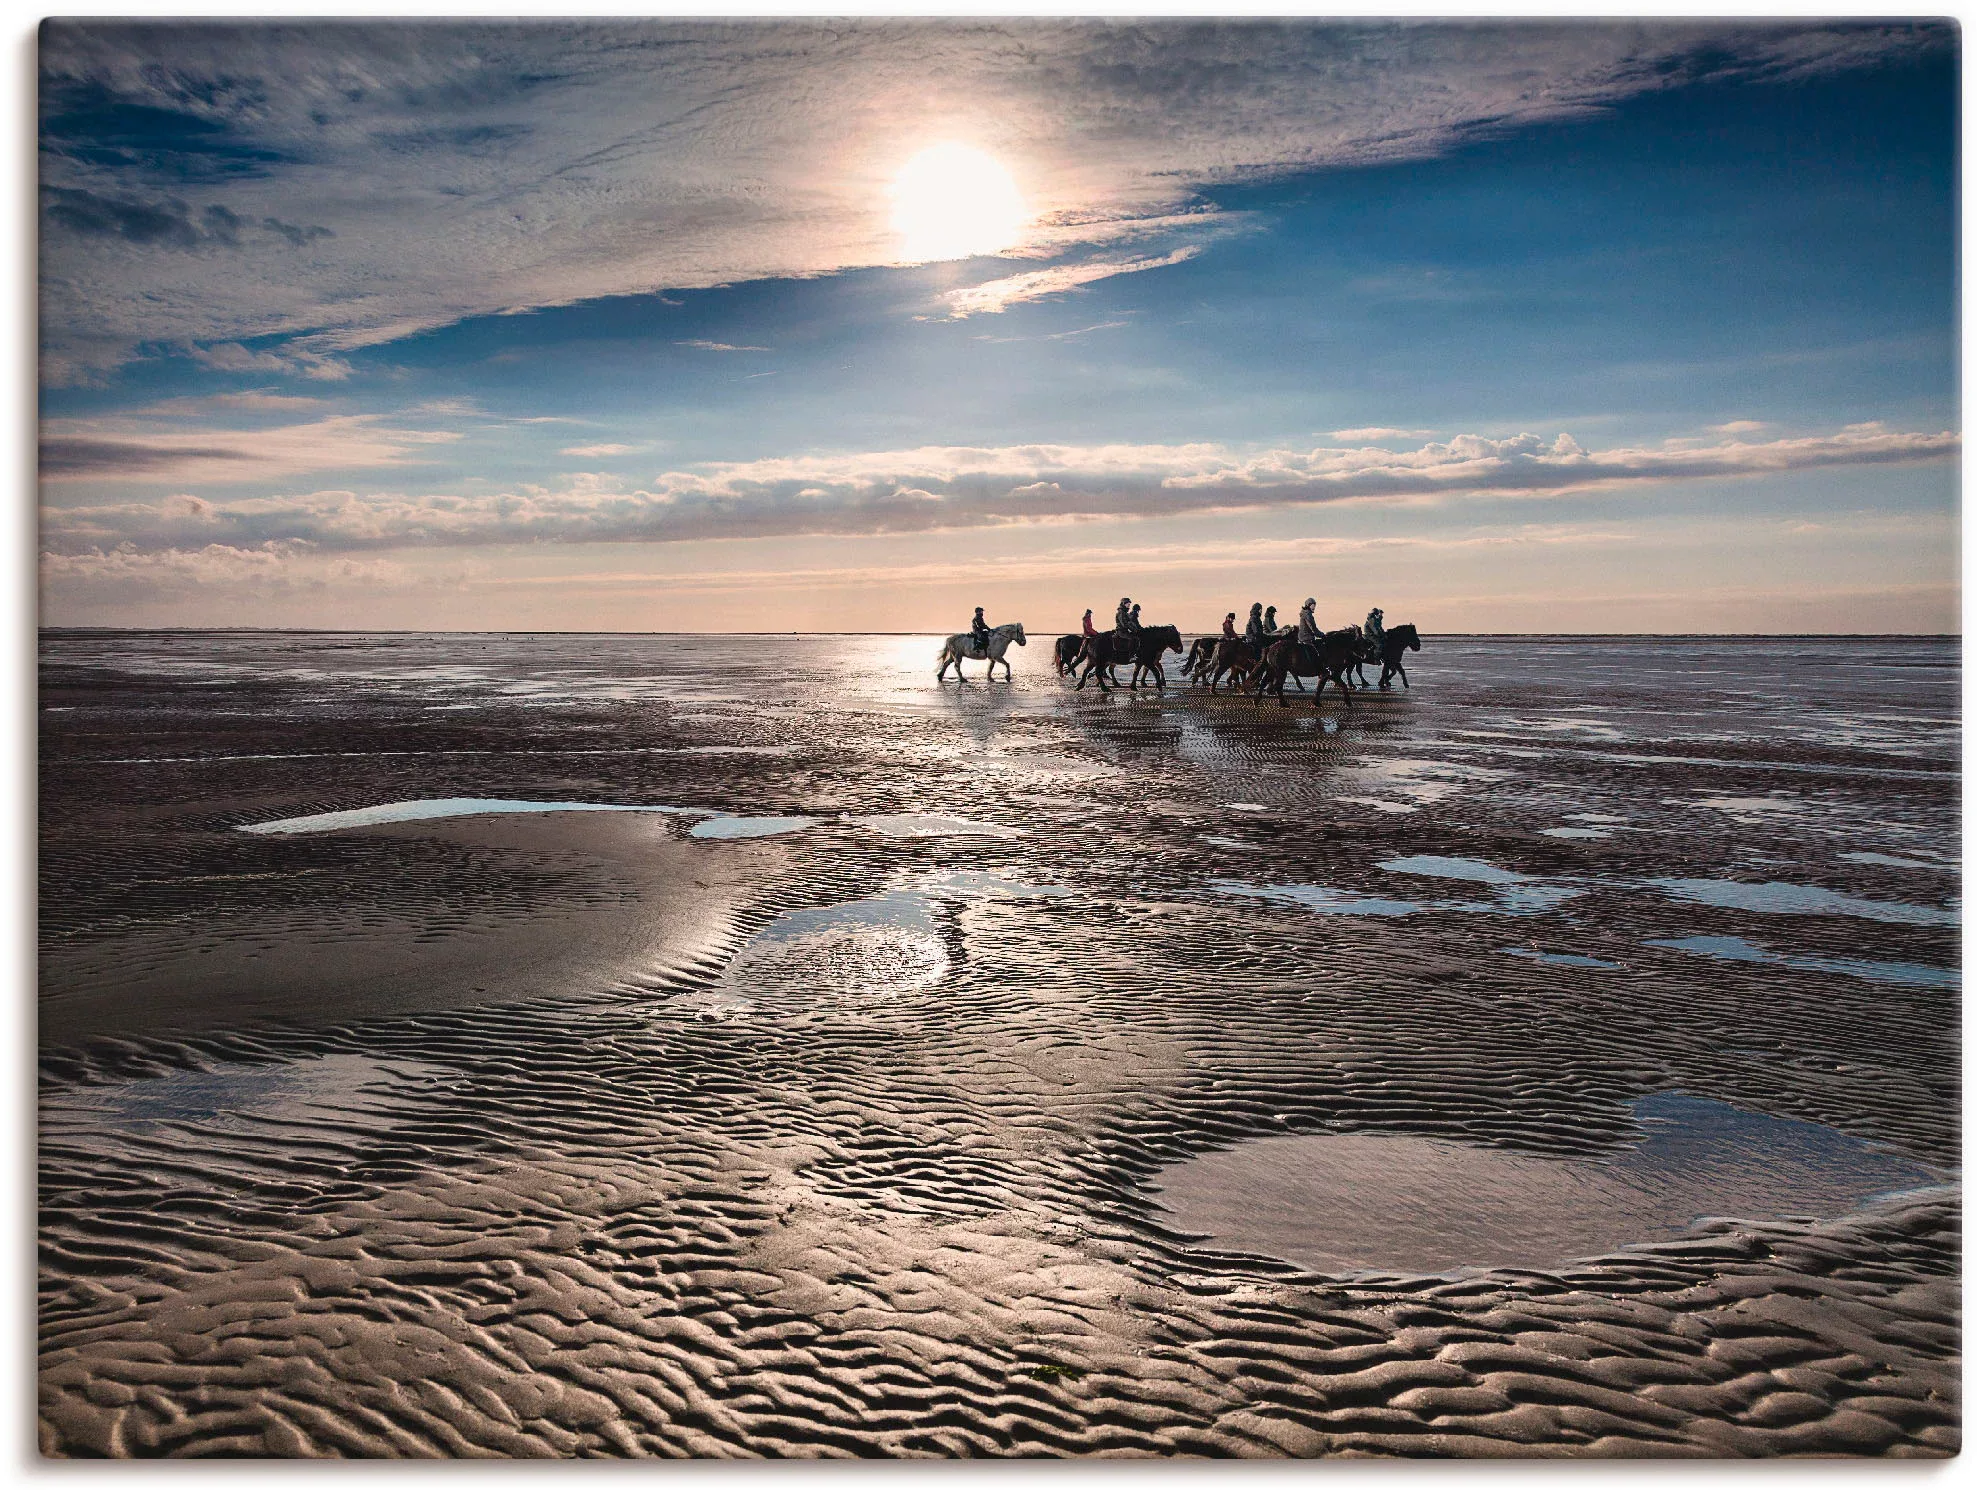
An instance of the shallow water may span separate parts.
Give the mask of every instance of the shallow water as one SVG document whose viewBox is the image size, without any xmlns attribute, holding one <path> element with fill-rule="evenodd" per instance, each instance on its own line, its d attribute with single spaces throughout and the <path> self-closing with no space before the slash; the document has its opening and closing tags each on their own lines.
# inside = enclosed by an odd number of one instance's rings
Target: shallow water
<svg viewBox="0 0 1977 1490">
<path fill-rule="evenodd" d="M 1856 959 L 1782 955 L 1767 950 L 1744 939 L 1730 936 L 1696 936 L 1676 939 L 1651 939 L 1645 944 L 1677 950 L 1726 961 L 1772 964 L 1804 971 L 1836 973 L 1874 982 L 1905 986 L 1954 988 L 1961 982 L 1958 970 L 1921 964 Z"/>
<path fill-rule="evenodd" d="M 1324 1272 L 1428 1274 L 1508 1267 L 1542 1269 L 1628 1247 L 1675 1239 L 1707 1216 L 1757 1220 L 1844 1215 L 1879 1196 L 1945 1183 L 1947 1176 L 1821 1125 L 1744 1111 L 1719 1101 L 1663 1092 L 1635 1100 L 1630 1115 L 1647 1131 L 1640 1143 L 1606 1160 L 1560 1159 L 1403 1134 L 1318 1135 L 1261 1139 L 1168 1166 L 1156 1177 L 1162 1201 L 1180 1230 L 1207 1233 L 1215 1247 L 1277 1256 Z"/>
<path fill-rule="evenodd" d="M 281 835 L 325 832 L 403 822 L 489 814 L 527 814 L 553 812 L 643 812 L 677 814 L 693 810 L 668 806 L 478 798 L 441 798 L 381 803 L 373 806 L 241 825 L 240 830 L 247 833 Z"/>
<path fill-rule="evenodd" d="M 1775 881 L 1760 883 L 1706 879 L 1657 879 L 1649 882 L 1676 898 L 1715 907 L 1782 915 L 1840 915 L 1893 923 L 1952 926 L 1960 923 L 1960 913 L 1954 909 L 1844 895 L 1821 887 Z"/>
</svg>

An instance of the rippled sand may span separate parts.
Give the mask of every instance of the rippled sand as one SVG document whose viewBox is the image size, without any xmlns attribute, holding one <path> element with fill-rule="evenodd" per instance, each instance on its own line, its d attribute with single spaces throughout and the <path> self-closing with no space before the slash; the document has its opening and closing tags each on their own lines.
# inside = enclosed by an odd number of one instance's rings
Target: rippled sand
<svg viewBox="0 0 1977 1490">
<path fill-rule="evenodd" d="M 1749 1210 L 1684 1226 L 1678 1199 L 1596 1238 L 1495 1202 L 1540 1175 L 1553 1197 L 1667 1164 L 1635 1118 L 1683 1100 L 1872 1148 L 1897 1172 L 1947 1176 L 1957 1161 L 1956 650 L 1938 642 L 1426 642 L 1410 691 L 1283 710 L 1193 695 L 1074 695 L 1033 655 L 1010 684 L 935 687 L 930 639 L 760 639 L 52 634 L 42 640 L 41 1441 L 51 1455 L 1947 1455 L 1959 1448 L 1958 1191 L 1940 1186 L 1869 1200 L 1730 1157 Z M 1262 1155 L 1282 1244 L 1179 1208 L 1178 1172 L 1205 1164 L 1213 1192 Z M 253 826 L 443 797 L 691 809 L 477 814 L 258 834 Z M 1321 1222 L 1407 1214 L 1443 1247 L 1401 1272 L 1378 1232 Z"/>
</svg>

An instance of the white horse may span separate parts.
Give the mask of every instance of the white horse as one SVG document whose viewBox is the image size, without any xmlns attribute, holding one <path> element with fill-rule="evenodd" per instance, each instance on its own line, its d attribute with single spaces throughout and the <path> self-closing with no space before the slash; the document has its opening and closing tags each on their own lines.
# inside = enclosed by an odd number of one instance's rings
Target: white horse
<svg viewBox="0 0 1977 1490">
<path fill-rule="evenodd" d="M 1012 639 L 1019 647 L 1028 645 L 1022 623 L 1008 623 L 992 629 L 985 649 L 975 641 L 972 632 L 949 635 L 939 655 L 940 666 L 936 680 L 942 680 L 949 665 L 953 665 L 958 679 L 965 678 L 960 665 L 962 659 L 987 660 L 989 664 L 988 674 L 991 680 L 996 662 L 1003 664 L 1006 677 L 1014 678 L 1004 653 Z"/>
</svg>

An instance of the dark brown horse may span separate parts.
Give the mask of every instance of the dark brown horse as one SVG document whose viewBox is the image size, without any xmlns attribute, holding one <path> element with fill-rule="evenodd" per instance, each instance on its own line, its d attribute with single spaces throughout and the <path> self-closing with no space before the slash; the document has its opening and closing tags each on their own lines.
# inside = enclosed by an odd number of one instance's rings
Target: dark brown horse
<svg viewBox="0 0 1977 1490">
<path fill-rule="evenodd" d="M 1378 687 L 1385 688 L 1390 687 L 1390 678 L 1397 674 L 1405 687 L 1410 687 L 1402 660 L 1405 651 L 1420 651 L 1421 644 L 1417 629 L 1411 622 L 1385 630 L 1379 659 L 1382 663 L 1382 672 Z"/>
<path fill-rule="evenodd" d="M 1084 640 L 1081 635 L 1068 634 L 1058 637 L 1054 647 L 1054 663 L 1060 677 L 1076 665 Z"/>
<path fill-rule="evenodd" d="M 1286 676 L 1315 677 L 1319 680 L 1314 693 L 1314 708 L 1318 706 L 1326 681 L 1336 682 L 1348 708 L 1352 707 L 1351 686 L 1346 675 L 1353 663 L 1358 635 L 1357 627 L 1324 633 L 1315 645 L 1301 644 L 1293 637 L 1275 643 L 1266 650 L 1254 674 L 1256 681 L 1251 691 L 1259 703 L 1264 691 L 1272 692 L 1283 707 L 1289 706 L 1284 694 Z"/>
<path fill-rule="evenodd" d="M 1129 687 L 1137 687 L 1144 672 L 1151 671 L 1158 686 L 1164 687 L 1163 653 L 1181 653 L 1183 649 L 1178 628 L 1172 625 L 1143 627 L 1134 640 L 1123 638 L 1116 632 L 1106 632 L 1086 639 L 1079 659 L 1085 664 L 1077 685 L 1080 690 L 1096 672 L 1102 691 L 1109 692 L 1106 673 L 1117 665 L 1130 662 L 1134 669 Z"/>
<path fill-rule="evenodd" d="M 1197 682 L 1206 677 L 1212 692 L 1219 692 L 1219 684 L 1226 675 L 1233 686 L 1239 686 L 1248 678 L 1258 661 L 1256 648 L 1246 640 L 1238 639 L 1217 638 L 1215 647 L 1207 663 L 1197 671 Z"/>
</svg>

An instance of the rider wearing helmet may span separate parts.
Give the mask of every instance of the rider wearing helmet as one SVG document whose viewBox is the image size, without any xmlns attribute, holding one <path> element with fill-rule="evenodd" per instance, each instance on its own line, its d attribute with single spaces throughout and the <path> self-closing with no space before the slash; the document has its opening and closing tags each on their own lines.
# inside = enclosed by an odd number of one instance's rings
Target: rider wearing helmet
<svg viewBox="0 0 1977 1490">
<path fill-rule="evenodd" d="M 1382 609 L 1376 606 L 1369 611 L 1366 620 L 1364 630 L 1368 642 L 1376 654 L 1383 648 L 1385 632 Z"/>
<path fill-rule="evenodd" d="M 1238 639 L 1238 634 L 1235 627 L 1236 613 L 1232 611 L 1227 613 L 1222 624 L 1222 638 L 1233 641 Z"/>
<path fill-rule="evenodd" d="M 1272 605 L 1266 608 L 1263 620 L 1264 630 L 1267 638 L 1271 640 L 1277 639 L 1279 635 L 1279 629 L 1276 618 L 1276 607 Z"/>
<path fill-rule="evenodd" d="M 986 653 L 990 642 L 991 630 L 985 620 L 983 607 L 976 606 L 971 623 L 971 635 L 974 643 Z"/>
<path fill-rule="evenodd" d="M 1122 597 L 1115 612 L 1115 630 L 1119 635 L 1122 642 L 1130 638 L 1132 627 L 1132 618 L 1131 614 L 1132 604 L 1129 597 Z"/>
<path fill-rule="evenodd" d="M 1256 651 L 1259 656 L 1268 644 L 1268 635 L 1262 614 L 1263 610 L 1261 602 L 1252 603 L 1244 632 L 1244 638 Z"/>
<path fill-rule="evenodd" d="M 1082 635 L 1088 639 L 1098 635 L 1093 624 L 1093 612 L 1091 608 L 1087 608 L 1084 612 L 1082 620 Z"/>
<path fill-rule="evenodd" d="M 1297 638 L 1301 645 L 1315 645 L 1321 638 L 1322 634 L 1315 620 L 1315 598 L 1307 598 L 1299 612 L 1297 622 Z"/>
</svg>

